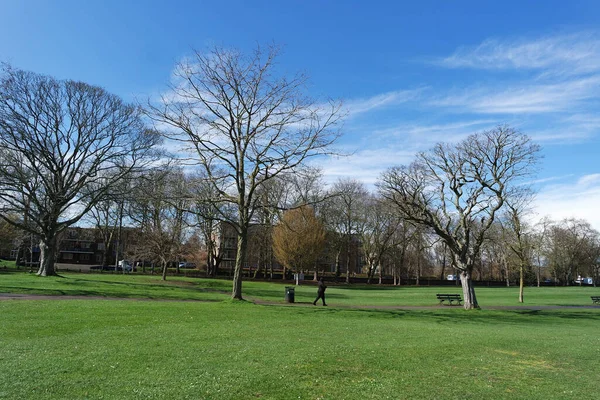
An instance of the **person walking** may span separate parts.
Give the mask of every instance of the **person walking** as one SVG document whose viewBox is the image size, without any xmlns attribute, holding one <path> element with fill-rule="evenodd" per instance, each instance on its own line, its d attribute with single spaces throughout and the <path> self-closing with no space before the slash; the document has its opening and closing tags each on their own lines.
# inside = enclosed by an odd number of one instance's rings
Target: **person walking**
<svg viewBox="0 0 600 400">
<path fill-rule="evenodd" d="M 316 304 L 319 299 L 322 299 L 323 306 L 327 306 L 326 302 L 325 301 L 325 291 L 327 287 L 324 283 L 323 278 L 321 277 L 318 282 L 318 295 L 314 302 L 313 301 L 313 305 L 317 305 Z"/>
</svg>

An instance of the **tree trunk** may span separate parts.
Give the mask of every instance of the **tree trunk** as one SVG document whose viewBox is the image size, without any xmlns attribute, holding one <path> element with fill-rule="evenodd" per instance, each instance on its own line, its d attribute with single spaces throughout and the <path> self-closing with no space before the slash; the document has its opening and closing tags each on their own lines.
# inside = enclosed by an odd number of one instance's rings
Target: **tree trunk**
<svg viewBox="0 0 600 400">
<path fill-rule="evenodd" d="M 15 264 L 17 268 L 23 265 L 24 253 L 24 244 L 22 243 L 20 243 L 17 249 L 17 252 L 15 260 Z"/>
<path fill-rule="evenodd" d="M 522 303 L 524 302 L 524 266 L 525 265 L 521 264 L 519 274 L 520 272 L 519 281 L 520 279 L 519 286 L 519 302 Z"/>
<path fill-rule="evenodd" d="M 340 259 L 341 249 L 339 249 L 336 251 L 335 262 L 335 270 L 334 272 L 336 282 L 341 273 L 340 270 Z"/>
<path fill-rule="evenodd" d="M 55 265 L 57 245 L 56 235 L 52 235 L 50 239 L 46 241 L 40 240 L 40 264 L 39 269 L 37 273 L 38 276 L 56 276 Z"/>
<path fill-rule="evenodd" d="M 463 294 L 464 310 L 478 309 L 480 308 L 477 301 L 474 288 L 473 283 L 471 279 L 471 273 L 467 270 L 461 270 L 460 273 Z"/>
<path fill-rule="evenodd" d="M 247 246 L 247 230 L 244 228 L 242 228 L 238 235 L 237 251 L 234 274 L 233 281 L 232 299 L 243 300 L 242 293 L 242 285 L 243 265 L 245 261 Z M 284 270 L 284 279 L 285 277 L 285 268 Z"/>
<path fill-rule="evenodd" d="M 346 248 L 346 278 L 345 280 L 348 285 L 350 282 L 350 264 L 351 266 L 350 259 L 350 241 L 348 241 Z"/>
<path fill-rule="evenodd" d="M 108 246 L 105 245 L 105 248 L 102 253 L 102 267 L 104 267 L 108 266 L 108 249 L 107 251 Z M 104 269 L 102 268 L 99 270 L 101 271 Z"/>
<path fill-rule="evenodd" d="M 162 280 L 164 281 L 166 280 L 167 270 L 167 265 L 168 265 L 167 261 L 164 260 L 160 263 L 162 263 Z"/>
<path fill-rule="evenodd" d="M 444 242 L 443 246 L 443 250 L 442 265 L 441 271 L 440 280 L 444 280 L 445 278 L 446 257 L 446 246 Z"/>
<path fill-rule="evenodd" d="M 383 273 L 383 266 L 380 261 L 378 264 L 379 272 L 379 285 L 383 284 L 382 283 Z"/>
<path fill-rule="evenodd" d="M 373 276 L 374 269 L 373 264 L 371 260 L 370 259 L 368 264 L 369 266 L 368 275 L 367 284 L 370 284 Z"/>
</svg>

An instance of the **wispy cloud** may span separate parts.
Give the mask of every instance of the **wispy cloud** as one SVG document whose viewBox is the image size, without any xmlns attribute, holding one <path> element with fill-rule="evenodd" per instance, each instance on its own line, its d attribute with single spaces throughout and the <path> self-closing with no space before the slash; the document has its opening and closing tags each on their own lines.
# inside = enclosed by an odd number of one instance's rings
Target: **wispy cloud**
<svg viewBox="0 0 600 400">
<path fill-rule="evenodd" d="M 558 35 L 530 40 L 519 39 L 511 40 L 501 40 L 495 39 L 487 40 L 475 47 L 462 47 L 450 56 L 437 60 L 438 64 L 452 68 L 467 68 L 496 70 L 503 69 L 515 69 L 550 70 L 570 74 L 579 74 L 600 71 L 600 36 L 595 32 L 580 32 L 570 34 Z"/>
<path fill-rule="evenodd" d="M 439 142 L 457 142 L 478 131 L 482 131 L 492 128 L 499 122 L 492 119 L 476 119 L 453 122 L 436 124 L 420 123 L 403 123 L 385 128 L 377 129 L 372 132 L 372 136 L 382 141 L 403 141 L 404 145 L 417 150 L 425 150 Z"/>
<path fill-rule="evenodd" d="M 513 114 L 572 113 L 586 108 L 586 102 L 599 99 L 600 79 L 600 33 L 592 31 L 550 36 L 533 39 L 487 40 L 475 47 L 461 47 L 451 55 L 437 60 L 435 64 L 448 68 L 464 68 L 490 71 L 490 79 L 462 88 L 458 94 L 454 88 L 453 93 L 443 94 L 430 101 L 429 105 L 448 108 L 455 111 L 488 114 Z M 501 70 L 505 72 L 501 75 L 496 74 Z M 525 76 L 521 71 L 529 71 Z"/>
<path fill-rule="evenodd" d="M 417 89 L 392 91 L 365 98 L 354 99 L 347 101 L 344 105 L 349 117 L 387 107 L 396 106 L 405 103 L 418 100 L 425 88 Z"/>
<path fill-rule="evenodd" d="M 592 76 L 558 83 L 544 83 L 532 84 L 528 82 L 513 82 L 509 88 L 501 89 L 497 86 L 479 87 L 463 89 L 461 94 L 449 94 L 429 101 L 429 105 L 437 107 L 445 107 L 457 110 L 485 114 L 512 114 L 565 112 L 581 106 L 581 102 L 598 97 L 600 86 L 600 76 Z"/>
</svg>

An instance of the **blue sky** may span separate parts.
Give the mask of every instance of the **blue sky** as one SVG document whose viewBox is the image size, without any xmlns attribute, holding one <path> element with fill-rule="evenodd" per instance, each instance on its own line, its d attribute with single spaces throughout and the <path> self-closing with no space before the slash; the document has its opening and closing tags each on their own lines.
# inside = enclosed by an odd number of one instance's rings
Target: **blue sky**
<svg viewBox="0 0 600 400">
<path fill-rule="evenodd" d="M 457 141 L 469 134 L 506 122 L 534 138 L 543 148 L 543 158 L 537 178 L 539 191 L 534 209 L 538 216 L 586 218 L 600 230 L 600 172 L 597 155 L 600 149 L 600 2 L 594 1 L 368 1 L 93 1 L 0 1 L 0 59 L 16 67 L 64 78 L 77 79 L 98 85 L 129 100 L 144 99 L 165 90 L 176 62 L 196 49 L 201 51 L 214 44 L 250 50 L 257 44 L 275 43 L 285 46 L 279 67 L 284 72 L 306 71 L 311 78 L 310 92 L 315 96 L 343 99 L 349 113 L 344 125 L 345 136 L 339 145 L 353 156 L 321 164 L 329 180 L 350 176 L 371 185 L 385 167 L 410 162 L 416 151 L 429 149 L 437 141 Z"/>
</svg>

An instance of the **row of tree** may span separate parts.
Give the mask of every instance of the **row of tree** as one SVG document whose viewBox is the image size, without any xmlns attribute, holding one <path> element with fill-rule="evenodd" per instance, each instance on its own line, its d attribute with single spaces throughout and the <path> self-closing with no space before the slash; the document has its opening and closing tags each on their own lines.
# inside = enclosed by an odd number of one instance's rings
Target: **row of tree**
<svg viewBox="0 0 600 400">
<path fill-rule="evenodd" d="M 478 308 L 472 278 L 483 249 L 501 215 L 512 232 L 510 248 L 519 260 L 524 275 L 530 256 L 523 217 L 530 197 L 526 184 L 538 159 L 539 147 L 526 136 L 505 125 L 470 137 L 458 143 L 436 145 L 431 151 L 419 153 L 412 164 L 389 169 L 379 178 L 377 195 L 369 195 L 361 183 L 342 180 L 329 191 L 324 190 L 318 173 L 305 166 L 309 160 L 332 153 L 332 146 L 340 135 L 338 127 L 343 114 L 340 102 L 320 102 L 307 96 L 305 75 L 279 76 L 274 68 L 278 48 L 257 48 L 250 56 L 219 47 L 208 53 L 198 53 L 178 65 L 168 94 L 143 106 L 127 104 L 100 88 L 79 82 L 60 80 L 3 66 L 0 81 L 0 219 L 40 238 L 41 260 L 38 275 L 53 275 L 58 234 L 90 214 L 104 230 L 107 244 L 124 221 L 138 226 L 148 235 L 139 251 L 150 254 L 164 266 L 173 259 L 189 226 L 196 226 L 203 235 L 209 255 L 209 269 L 214 269 L 219 256 L 211 240 L 217 222 L 227 222 L 237 232 L 237 252 L 233 278 L 232 298 L 242 299 L 242 272 L 248 255 L 248 232 L 253 223 L 272 226 L 281 221 L 291 230 L 300 228 L 283 218 L 282 211 L 299 208 L 302 218 L 309 218 L 304 206 L 309 206 L 335 235 L 340 250 L 359 234 L 370 273 L 381 268 L 383 257 L 390 254 L 397 237 L 434 237 L 442 243 L 450 265 L 460 273 L 466 308 Z M 425 250 L 427 239 L 417 239 L 416 249 Z M 559 261 L 568 269 L 569 261 Z"/>
</svg>

